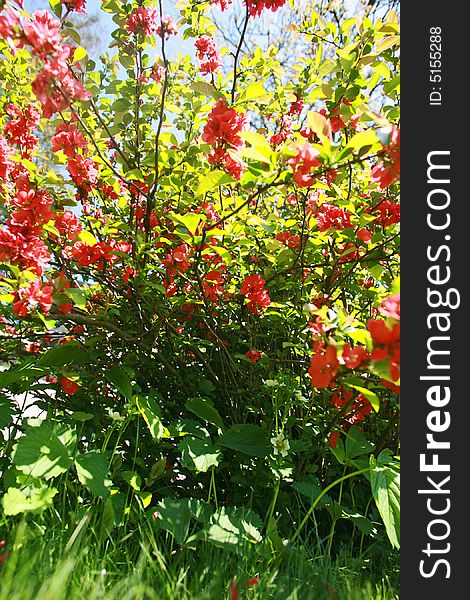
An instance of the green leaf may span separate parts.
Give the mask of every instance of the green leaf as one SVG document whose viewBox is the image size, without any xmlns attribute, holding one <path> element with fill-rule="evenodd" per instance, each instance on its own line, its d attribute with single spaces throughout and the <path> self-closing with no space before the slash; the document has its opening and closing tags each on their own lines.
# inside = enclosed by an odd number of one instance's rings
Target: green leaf
<svg viewBox="0 0 470 600">
<path fill-rule="evenodd" d="M 353 425 L 346 434 L 345 449 L 345 453 L 348 458 L 352 459 L 365 454 L 370 454 L 374 449 L 374 445 L 368 441 L 357 425 Z"/>
<path fill-rule="evenodd" d="M 196 196 L 201 196 L 207 192 L 216 189 L 219 185 L 223 185 L 234 182 L 234 179 L 229 175 L 221 170 L 214 170 L 201 179 L 198 186 L 196 190 Z"/>
<path fill-rule="evenodd" d="M 59 492 L 56 488 L 51 488 L 44 486 L 39 488 L 26 488 L 24 491 L 17 488 L 9 488 L 3 496 L 2 501 L 3 508 L 5 515 L 12 516 L 27 512 L 40 512 L 52 505 L 54 496 Z"/>
<path fill-rule="evenodd" d="M 57 434 L 53 425 L 49 421 L 44 421 L 38 426 L 31 426 L 27 427 L 26 432 L 18 441 L 13 452 L 12 460 L 14 464 L 19 470 L 28 475 L 35 478 L 42 477 L 47 480 L 57 476 L 67 471 L 70 467 L 72 463 L 71 450 L 67 442 L 72 442 L 74 436 L 70 436 L 68 440 L 64 439 L 62 442 Z M 64 429 L 61 434 L 64 435 L 65 431 Z"/>
<path fill-rule="evenodd" d="M 62 367 L 68 365 L 82 364 L 88 361 L 89 357 L 89 353 L 77 342 L 70 342 L 47 349 L 47 351 L 43 353 L 37 362 L 38 365 L 43 365 L 53 367 Z"/>
<path fill-rule="evenodd" d="M 378 412 L 380 407 L 379 399 L 375 393 L 367 388 L 353 384 L 345 383 L 343 384 L 348 387 L 352 388 L 358 391 L 363 394 L 363 395 L 370 403 L 375 412 Z"/>
<path fill-rule="evenodd" d="M 248 543 L 255 544 L 262 541 L 262 537 L 261 533 L 262 525 L 261 519 L 249 509 L 233 507 L 229 508 L 222 507 L 219 512 L 213 515 L 211 519 L 211 524 L 202 532 L 204 539 L 221 548 L 238 552 L 242 552 Z"/>
<path fill-rule="evenodd" d="M 209 439 L 205 440 L 198 438 L 190 438 L 186 436 L 178 445 L 178 447 L 182 454 L 181 460 L 183 465 L 187 468 L 199 472 L 207 472 L 212 466 L 218 466 L 221 455 L 220 451 L 215 451 L 212 444 Z"/>
<path fill-rule="evenodd" d="M 138 397 L 136 402 L 138 409 L 145 421 L 154 440 L 159 440 L 165 432 L 165 429 L 160 418 L 160 408 L 154 399 L 150 397 Z"/>
<path fill-rule="evenodd" d="M 82 47 L 77 47 L 74 52 L 73 58 L 72 61 L 73 63 L 77 62 L 81 60 L 87 56 L 87 51 Z"/>
<path fill-rule="evenodd" d="M 370 456 L 370 481 L 373 496 L 380 514 L 384 523 L 389 540 L 392 546 L 398 548 L 400 547 L 400 479 L 399 462 L 393 459 L 389 450 L 383 450 L 379 455 L 376 460 L 374 456 Z"/>
<path fill-rule="evenodd" d="M 358 150 L 360 148 L 368 146 L 380 145 L 376 132 L 372 129 L 367 129 L 367 130 L 357 133 L 350 139 L 345 148 L 350 148 L 354 150 Z"/>
<path fill-rule="evenodd" d="M 65 295 L 71 299 L 75 306 L 79 308 L 84 310 L 86 307 L 86 296 L 82 289 L 76 288 L 70 288 L 64 291 Z"/>
<path fill-rule="evenodd" d="M 197 397 L 188 399 L 185 404 L 186 409 L 198 416 L 203 420 L 216 426 L 223 431 L 224 427 L 223 421 L 218 411 L 206 400 L 202 398 Z"/>
<path fill-rule="evenodd" d="M 75 457 L 75 465 L 79 481 L 92 492 L 95 496 L 107 497 L 111 483 L 107 478 L 109 466 L 106 455 L 98 452 L 89 452 L 80 454 Z"/>
<path fill-rule="evenodd" d="M 220 444 L 227 447 L 247 454 L 253 456 L 263 458 L 269 454 L 271 449 L 270 439 L 266 431 L 257 425 L 247 424 L 240 424 L 232 427 L 225 432 L 218 440 Z"/>
<path fill-rule="evenodd" d="M 175 219 L 179 222 L 183 224 L 190 233 L 194 236 L 199 225 L 201 221 L 201 215 L 194 213 L 190 212 L 184 215 L 175 215 Z"/>
<path fill-rule="evenodd" d="M 210 96 L 217 100 L 223 96 L 223 94 L 217 90 L 214 86 L 208 83 L 200 81 L 202 82 L 195 82 L 190 85 L 190 87 L 193 91 Z"/>
<path fill-rule="evenodd" d="M 255 81 L 250 83 L 241 93 L 239 99 L 240 102 L 248 101 L 250 100 L 263 98 L 267 96 L 267 91 L 261 83 Z"/>
<path fill-rule="evenodd" d="M 132 399 L 132 385 L 130 381 L 129 377 L 127 373 L 122 367 L 118 366 L 114 366 L 109 369 L 105 371 L 104 375 L 128 401 Z"/>
<path fill-rule="evenodd" d="M 312 504 L 320 494 L 322 490 L 319 479 L 315 476 L 310 474 L 305 477 L 302 481 L 296 482 L 291 485 L 297 491 L 308 498 L 310 503 Z M 315 508 L 320 509 L 331 503 L 331 499 L 326 493 L 320 500 Z"/>
<path fill-rule="evenodd" d="M 188 500 L 174 500 L 169 498 L 165 498 L 158 503 L 157 508 L 158 515 L 156 523 L 158 527 L 170 533 L 174 536 L 176 542 L 180 544 L 184 543 L 188 535 L 191 518 L 191 511 L 189 507 Z"/>
<path fill-rule="evenodd" d="M 104 508 L 99 507 L 101 515 L 100 540 L 102 541 L 110 536 L 115 526 L 121 522 L 123 517 L 126 504 L 126 496 L 115 489 L 111 489 L 108 497 L 105 501 Z"/>
<path fill-rule="evenodd" d="M 5 397 L 0 397 L 0 429 L 8 427 L 12 422 L 12 416 L 14 413 L 14 409 L 9 399 Z"/>
</svg>

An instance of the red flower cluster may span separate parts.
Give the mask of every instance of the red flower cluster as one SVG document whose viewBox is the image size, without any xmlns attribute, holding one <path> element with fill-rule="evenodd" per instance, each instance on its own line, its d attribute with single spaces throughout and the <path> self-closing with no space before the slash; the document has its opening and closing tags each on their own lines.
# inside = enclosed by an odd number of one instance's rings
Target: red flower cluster
<svg viewBox="0 0 470 600">
<path fill-rule="evenodd" d="M 74 11 L 78 13 L 86 14 L 86 1 L 84 0 L 61 0 L 61 3 L 68 9 L 66 10 Z"/>
<path fill-rule="evenodd" d="M 50 309 L 53 303 L 52 298 L 53 287 L 50 285 L 43 285 L 41 279 L 37 278 L 26 286 L 18 289 L 15 293 L 13 308 L 14 313 L 19 316 L 26 316 L 29 312 L 38 308 L 41 308 L 43 313 L 47 313 Z"/>
<path fill-rule="evenodd" d="M 287 140 L 288 136 L 292 134 L 293 130 L 293 118 L 289 115 L 283 115 L 279 123 L 279 132 L 271 136 L 269 141 L 273 146 L 277 146 Z"/>
<path fill-rule="evenodd" d="M 371 355 L 372 361 L 388 361 L 391 379 L 395 382 L 399 380 L 400 376 L 400 294 L 396 294 L 387 298 L 379 308 L 379 312 L 386 317 L 388 317 L 388 322 L 382 319 L 369 319 L 367 326 L 372 338 L 374 344 L 374 348 Z"/>
<path fill-rule="evenodd" d="M 307 373 L 310 375 L 312 386 L 320 389 L 327 388 L 336 375 L 339 365 L 336 349 L 332 346 L 328 346 L 328 347 L 317 352 L 311 356 L 310 362 L 310 366 Z"/>
<path fill-rule="evenodd" d="M 348 404 L 348 407 L 345 412 L 345 421 L 350 425 L 356 424 L 364 420 L 370 414 L 372 407 L 370 403 L 363 394 L 358 394 L 351 404 L 353 396 L 353 390 L 345 390 L 342 388 L 332 396 L 331 400 L 332 404 L 338 409 L 343 410 Z"/>
<path fill-rule="evenodd" d="M 103 270 L 106 264 L 111 265 L 115 263 L 119 258 L 114 252 L 128 253 L 131 249 L 131 245 L 126 242 L 98 242 L 91 246 L 80 241 L 75 243 L 71 250 L 71 257 L 77 261 L 78 265 L 83 266 L 96 265 L 98 270 Z"/>
<path fill-rule="evenodd" d="M 75 382 L 64 376 L 62 376 L 60 380 L 60 384 L 64 392 L 68 395 L 72 395 L 78 391 L 79 387 L 79 385 Z"/>
<path fill-rule="evenodd" d="M 293 235 L 286 231 L 278 233 L 275 237 L 275 239 L 286 245 L 288 247 L 292 249 L 298 248 L 300 245 L 300 236 L 296 235 Z"/>
<path fill-rule="evenodd" d="M 314 148 L 310 143 L 307 142 L 296 147 L 297 155 L 291 158 L 287 161 L 294 171 L 293 180 L 299 187 L 309 187 L 315 182 L 315 178 L 311 174 L 312 167 L 318 167 L 322 164 L 318 161 L 317 157 L 320 153 L 318 149 Z"/>
<path fill-rule="evenodd" d="M 208 157 L 210 164 L 219 164 L 236 179 L 240 179 L 242 171 L 242 163 L 230 154 L 227 150 L 240 148 L 244 146 L 244 142 L 238 134 L 247 126 L 247 119 L 245 115 L 236 111 L 235 109 L 228 107 L 224 99 L 219 99 L 208 115 L 208 121 L 203 129 L 202 140 L 214 147 Z"/>
<path fill-rule="evenodd" d="M 382 189 L 389 186 L 395 181 L 400 179 L 400 131 L 398 127 L 393 126 L 391 131 L 389 144 L 382 147 L 386 155 L 382 162 L 375 165 L 371 171 L 371 178 L 373 182 L 379 182 Z"/>
<path fill-rule="evenodd" d="M 6 140 L 11 144 L 19 146 L 22 157 L 28 158 L 38 143 L 37 137 L 32 134 L 32 131 L 37 128 L 40 118 L 40 113 L 35 107 L 29 106 L 23 111 L 14 104 L 8 104 L 5 108 L 6 114 L 11 118 L 5 125 L 4 131 Z"/>
<path fill-rule="evenodd" d="M 5 181 L 9 179 L 15 168 L 15 164 L 10 156 L 14 151 L 10 146 L 7 141 L 4 137 L 0 135 L 0 180 Z"/>
<path fill-rule="evenodd" d="M 72 179 L 77 186 L 82 187 L 89 191 L 91 187 L 97 184 L 98 180 L 98 166 L 96 162 L 89 158 L 85 158 L 83 155 L 77 154 L 74 158 L 70 159 L 67 164 L 67 169 L 70 174 Z"/>
<path fill-rule="evenodd" d="M 33 92 L 38 100 L 41 104 L 44 117 L 48 118 L 59 111 L 68 109 L 72 101 L 79 100 L 85 101 L 90 98 L 90 94 L 76 78 L 71 73 L 69 69 L 68 62 L 73 56 L 74 49 L 70 46 L 64 45 L 57 49 L 54 56 L 45 60 L 43 64 L 44 70 L 38 74 L 32 85 Z"/>
<path fill-rule="evenodd" d="M 316 210 L 316 217 L 318 230 L 322 232 L 331 229 L 344 230 L 342 229 L 351 228 L 350 216 L 349 212 L 333 205 L 325 202 Z"/>
<path fill-rule="evenodd" d="M 259 351 L 252 349 L 251 349 L 247 351 L 245 355 L 248 359 L 250 359 L 253 364 L 257 362 L 261 357 L 261 353 Z"/>
<path fill-rule="evenodd" d="M 388 226 L 400 222 L 400 204 L 392 201 L 392 200 L 385 199 L 378 204 L 375 208 L 370 208 L 365 212 L 369 212 L 373 214 L 377 214 L 377 218 L 375 220 L 376 225 Z"/>
<path fill-rule="evenodd" d="M 331 132 L 335 133 L 341 129 L 346 128 L 346 124 L 344 122 L 342 118 L 339 114 L 339 105 L 332 110 L 331 116 L 328 114 L 325 109 L 322 109 L 318 112 L 330 120 Z"/>
<path fill-rule="evenodd" d="M 201 61 L 200 72 L 204 75 L 215 72 L 223 64 L 217 51 L 214 39 L 206 34 L 198 38 L 194 44 L 197 50 L 197 58 Z"/>
<path fill-rule="evenodd" d="M 52 139 L 52 150 L 55 152 L 62 150 L 68 158 L 74 158 L 78 149 L 86 149 L 88 145 L 86 140 L 82 133 L 77 128 L 75 124 L 63 123 L 56 127 L 55 133 Z"/>
<path fill-rule="evenodd" d="M 174 23 L 173 16 L 167 15 L 161 19 L 161 23 L 157 26 L 156 33 L 161 37 L 168 39 L 172 35 L 177 35 L 178 31 Z"/>
<path fill-rule="evenodd" d="M 247 276 L 243 282 L 240 291 L 241 294 L 247 297 L 249 301 L 248 308 L 252 313 L 258 313 L 259 309 L 263 309 L 270 305 L 271 301 L 267 290 L 263 289 L 266 282 L 259 274 Z"/>
<path fill-rule="evenodd" d="M 225 11 L 228 7 L 228 6 L 232 4 L 232 0 L 211 0 L 211 4 L 218 4 L 222 11 Z"/>
<path fill-rule="evenodd" d="M 360 366 L 364 361 L 368 360 L 368 353 L 363 347 L 359 346 L 352 346 L 348 344 L 344 344 L 342 351 L 342 358 L 346 367 L 350 369 L 354 369 Z"/>
<path fill-rule="evenodd" d="M 62 36 L 60 32 L 60 22 L 44 9 L 43 11 L 37 11 L 32 15 L 30 20 L 25 22 L 23 26 L 23 33 L 24 45 L 30 45 L 32 48 L 32 54 L 43 60 L 55 55 L 56 52 L 62 40 Z"/>
<path fill-rule="evenodd" d="M 249 14 L 254 17 L 259 17 L 264 9 L 268 9 L 274 12 L 286 4 L 287 0 L 245 0 L 247 7 L 248 5 Z"/>
<path fill-rule="evenodd" d="M 159 13 L 156 7 L 145 8 L 140 5 L 129 17 L 126 24 L 126 28 L 129 33 L 142 33 L 145 35 L 153 35 L 157 33 L 159 17 Z"/>
</svg>

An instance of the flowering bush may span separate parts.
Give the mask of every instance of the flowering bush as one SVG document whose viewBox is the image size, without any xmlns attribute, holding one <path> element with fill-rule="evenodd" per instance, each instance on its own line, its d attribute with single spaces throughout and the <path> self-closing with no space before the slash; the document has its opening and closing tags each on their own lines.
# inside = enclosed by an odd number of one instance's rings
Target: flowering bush
<svg viewBox="0 0 470 600">
<path fill-rule="evenodd" d="M 397 482 L 397 435 L 399 370 L 398 197 L 399 165 L 397 19 L 393 12 L 380 22 L 348 20 L 337 25 L 312 14 L 291 34 L 306 36 L 316 51 L 298 63 L 294 79 L 272 48 L 242 57 L 243 37 L 254 20 L 265 27 L 286 1 L 247 0 L 244 33 L 233 57 L 222 46 L 208 12 L 211 7 L 230 16 L 231 2 L 183 2 L 176 17 L 165 15 L 162 4 L 105 0 L 101 5 L 117 25 L 110 50 L 98 65 L 88 57 L 65 14 L 86 11 L 85 2 L 51 2 L 51 10 L 27 15 L 18 2 L 6 3 L 0 15 L 1 96 L 0 139 L 1 228 L 0 233 L 0 353 L 7 368 L 1 372 L 0 425 L 9 430 L 1 444 L 2 504 L 5 515 L 48 509 L 60 487 L 64 494 L 101 497 L 92 510 L 105 512 L 108 533 L 121 522 L 127 501 L 131 516 L 139 512 L 182 544 L 189 540 L 190 524 L 200 523 L 196 540 L 224 544 L 216 534 L 230 518 L 234 528 L 247 521 L 252 525 L 238 540 L 255 542 L 297 528 L 299 536 L 306 523 L 297 521 L 307 499 L 325 510 L 318 527 L 328 533 L 329 521 L 349 516 L 363 534 L 370 535 L 380 515 L 391 543 L 398 546 Z M 348 468 L 365 475 L 360 487 L 344 489 L 338 501 L 319 492 Z M 46 419 L 27 421 L 15 399 L 26 391 Z M 169 41 L 192 39 L 196 57 L 170 55 Z M 377 479 L 385 470 L 392 485 L 384 489 Z M 54 128 L 50 143 L 45 127 Z"/>
</svg>

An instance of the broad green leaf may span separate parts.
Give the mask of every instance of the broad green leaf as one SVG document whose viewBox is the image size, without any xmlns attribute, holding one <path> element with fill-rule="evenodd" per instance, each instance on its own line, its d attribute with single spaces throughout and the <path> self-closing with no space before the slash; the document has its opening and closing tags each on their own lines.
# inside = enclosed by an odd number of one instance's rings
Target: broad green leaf
<svg viewBox="0 0 470 600">
<path fill-rule="evenodd" d="M 69 297 L 77 307 L 84 310 L 86 307 L 86 296 L 82 289 L 76 288 L 70 288 L 64 291 L 65 295 Z"/>
<path fill-rule="evenodd" d="M 14 413 L 14 409 L 9 399 L 5 397 L 0 397 L 0 429 L 8 427 L 12 422 L 12 416 Z"/>
<path fill-rule="evenodd" d="M 310 111 L 307 115 L 307 124 L 313 132 L 315 132 L 320 139 L 321 140 L 327 139 L 331 139 L 332 134 L 331 129 L 330 121 L 323 115 L 316 111 Z"/>
<path fill-rule="evenodd" d="M 308 475 L 301 481 L 296 482 L 291 485 L 297 491 L 308 498 L 310 503 L 313 503 L 320 494 L 322 490 L 319 479 L 315 476 L 310 474 Z M 315 508 L 320 509 L 331 503 L 331 499 L 326 493 L 320 500 Z"/>
<path fill-rule="evenodd" d="M 374 445 L 368 441 L 357 425 L 353 425 L 345 435 L 346 436 L 345 443 L 345 453 L 348 458 L 352 459 L 365 454 L 370 454 L 374 449 Z"/>
<path fill-rule="evenodd" d="M 165 429 L 160 418 L 160 408 L 154 399 L 150 397 L 137 397 L 137 407 L 145 421 L 153 438 L 158 441 L 165 432 Z"/>
<path fill-rule="evenodd" d="M 81 60 L 87 56 L 87 51 L 82 47 L 77 47 L 74 52 L 73 58 L 72 61 L 73 63 L 77 62 Z"/>
<path fill-rule="evenodd" d="M 75 465 L 77 472 L 78 478 L 82 484 L 90 490 L 95 496 L 107 497 L 111 483 L 107 478 L 109 466 L 106 455 L 98 452 L 89 452 L 80 454 L 75 457 Z"/>
<path fill-rule="evenodd" d="M 23 436 L 19 438 L 12 455 L 13 464 L 22 472 L 34 478 L 41 477 L 47 480 L 57 476 L 67 471 L 70 467 L 72 463 L 72 459 L 70 451 L 59 438 L 52 424 L 48 421 L 44 421 L 38 426 L 30 426 L 26 428 L 26 432 Z"/>
<path fill-rule="evenodd" d="M 193 91 L 210 96 L 217 100 L 223 96 L 223 94 L 217 90 L 214 86 L 208 83 L 200 81 L 202 82 L 195 82 L 189 85 Z"/>
<path fill-rule="evenodd" d="M 51 367 L 61 367 L 71 365 L 82 364 L 88 361 L 89 357 L 89 353 L 77 342 L 70 342 L 58 345 L 48 349 L 41 356 L 37 362 L 37 364 Z"/>
<path fill-rule="evenodd" d="M 267 96 L 267 91 L 261 83 L 255 81 L 250 83 L 246 88 L 242 90 L 239 99 L 240 102 L 263 98 Z"/>
<path fill-rule="evenodd" d="M 111 489 L 109 495 L 105 501 L 103 509 L 100 505 L 99 508 L 99 514 L 101 515 L 100 540 L 102 541 L 110 536 L 114 528 L 122 521 L 124 514 L 126 503 L 126 496 L 115 489 Z"/>
<path fill-rule="evenodd" d="M 247 544 L 255 544 L 262 541 L 262 537 L 261 533 L 262 525 L 261 519 L 249 509 L 233 507 L 229 508 L 224 507 L 217 513 L 212 516 L 210 525 L 202 532 L 204 539 L 219 547 L 229 550 L 234 550 L 242 553 Z"/>
<path fill-rule="evenodd" d="M 357 150 L 363 147 L 369 146 L 380 145 L 376 132 L 372 129 L 367 129 L 367 130 L 357 133 L 350 139 L 345 148 L 350 148 L 354 150 Z"/>
<path fill-rule="evenodd" d="M 209 439 L 205 440 L 198 438 L 191 438 L 186 435 L 178 445 L 178 447 L 182 454 L 181 459 L 183 464 L 186 468 L 200 472 L 207 472 L 212 466 L 218 466 L 221 453 L 213 448 L 213 446 Z"/>
<path fill-rule="evenodd" d="M 270 438 L 266 431 L 257 425 L 247 424 L 240 424 L 232 427 L 226 431 L 223 435 L 219 437 L 218 442 L 222 445 L 227 447 L 247 454 L 253 456 L 263 458 L 269 454 L 271 450 Z"/>
<path fill-rule="evenodd" d="M 400 479 L 399 462 L 392 458 L 389 450 L 383 450 L 379 455 L 376 460 L 374 456 L 370 456 L 370 481 L 373 496 L 380 514 L 384 523 L 389 540 L 393 547 L 400 548 Z"/>
<path fill-rule="evenodd" d="M 44 486 L 40 488 L 27 488 L 24 490 L 10 487 L 3 496 L 2 501 L 3 508 L 5 515 L 12 516 L 27 512 L 40 512 L 52 505 L 54 496 L 59 492 L 56 488 L 51 488 Z"/>
<path fill-rule="evenodd" d="M 180 544 L 184 543 L 188 535 L 191 518 L 191 512 L 189 507 L 188 500 L 174 500 L 169 498 L 165 498 L 157 504 L 157 514 L 156 523 L 158 527 L 170 533 L 174 536 L 176 542 Z"/>
<path fill-rule="evenodd" d="M 360 392 L 370 403 L 375 412 L 378 412 L 380 407 L 380 403 L 378 398 L 376 394 L 371 390 L 362 386 L 351 384 L 345 382 L 344 385 L 348 387 L 352 388 Z"/>
<path fill-rule="evenodd" d="M 127 400 L 132 400 L 132 385 L 128 375 L 126 371 L 122 367 L 118 366 L 114 366 L 109 369 L 105 371 L 104 375 Z"/>
<path fill-rule="evenodd" d="M 232 177 L 225 172 L 221 170 L 214 170 L 201 179 L 198 186 L 196 190 L 196 196 L 202 196 L 207 192 L 216 189 L 220 185 L 224 185 L 230 183 L 234 181 Z"/>
<path fill-rule="evenodd" d="M 224 425 L 221 417 L 217 410 L 206 400 L 202 398 L 197 397 L 195 398 L 191 398 L 187 400 L 185 405 L 188 410 L 193 413 L 199 417 L 203 420 L 212 424 L 216 426 L 223 431 Z"/>
</svg>

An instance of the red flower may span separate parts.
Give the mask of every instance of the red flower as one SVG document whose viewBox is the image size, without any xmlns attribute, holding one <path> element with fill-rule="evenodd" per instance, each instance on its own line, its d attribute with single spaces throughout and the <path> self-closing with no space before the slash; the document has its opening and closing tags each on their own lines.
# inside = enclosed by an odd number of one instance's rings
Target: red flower
<svg viewBox="0 0 470 600">
<path fill-rule="evenodd" d="M 78 154 L 73 158 L 69 159 L 67 165 L 67 169 L 69 172 L 73 181 L 79 186 L 92 186 L 97 184 L 99 172 L 97 163 L 90 158 L 86 158 Z"/>
<path fill-rule="evenodd" d="M 365 243 L 369 243 L 371 241 L 372 237 L 372 233 L 366 228 L 361 228 L 357 233 L 357 237 L 362 241 Z"/>
<path fill-rule="evenodd" d="M 336 349 L 332 346 L 328 346 L 325 351 L 321 353 L 319 352 L 313 355 L 310 360 L 310 365 L 308 372 L 311 378 L 312 387 L 321 388 L 326 388 L 335 377 L 339 364 Z"/>
<path fill-rule="evenodd" d="M 396 323 L 389 328 L 383 319 L 368 319 L 367 328 L 369 331 L 375 344 L 384 345 L 384 346 L 392 344 L 400 340 L 400 324 Z"/>
<path fill-rule="evenodd" d="M 330 447 L 335 448 L 337 447 L 337 442 L 340 436 L 340 432 L 334 432 L 332 433 L 331 433 L 328 439 L 328 444 L 329 442 Z"/>
<path fill-rule="evenodd" d="M 27 286 L 21 288 L 15 292 L 15 298 L 13 306 L 14 313 L 19 316 L 26 316 L 30 312 L 40 307 L 43 313 L 48 313 L 52 305 L 52 297 L 53 287 L 50 285 L 43 285 L 41 279 L 37 278 Z"/>
<path fill-rule="evenodd" d="M 203 129 L 202 140 L 213 146 L 217 144 L 221 145 L 226 143 L 229 147 L 240 148 L 244 146 L 244 141 L 237 135 L 247 126 L 247 120 L 246 115 L 237 112 L 234 108 L 228 108 L 224 99 L 219 99 L 208 115 L 208 121 Z"/>
<path fill-rule="evenodd" d="M 153 35 L 157 32 L 159 17 L 158 9 L 155 7 L 146 8 L 139 6 L 130 16 L 127 21 L 126 26 L 129 33 L 141 32 L 145 35 Z"/>
<path fill-rule="evenodd" d="M 345 365 L 348 369 L 353 369 L 357 367 L 364 361 L 368 359 L 367 351 L 363 347 L 359 346 L 355 346 L 353 347 L 346 343 L 343 348 L 342 355 Z"/>
<path fill-rule="evenodd" d="M 310 143 L 307 142 L 296 147 L 297 155 L 291 158 L 287 161 L 294 171 L 293 180 L 299 187 L 307 187 L 313 185 L 315 178 L 310 174 L 312 167 L 322 166 L 317 157 L 320 153 L 318 149 L 314 148 Z"/>
<path fill-rule="evenodd" d="M 388 297 L 383 301 L 378 310 L 384 316 L 392 318 L 396 320 L 400 320 L 400 293 L 397 293 Z"/>
<path fill-rule="evenodd" d="M 385 154 L 383 161 L 375 165 L 371 171 L 371 178 L 373 182 L 379 182 L 382 189 L 389 186 L 395 181 L 400 179 L 400 130 L 394 125 L 391 132 L 389 144 L 382 147 Z"/>
<path fill-rule="evenodd" d="M 257 575 L 246 580 L 245 585 L 248 587 L 252 587 L 260 583 L 260 579 Z"/>
<path fill-rule="evenodd" d="M 64 376 L 62 376 L 60 380 L 60 384 L 64 392 L 68 395 L 72 395 L 79 389 L 79 385 L 75 382 Z"/>
<path fill-rule="evenodd" d="M 249 10 L 249 14 L 254 17 L 259 17 L 264 9 L 268 9 L 274 12 L 283 6 L 288 0 L 245 0 L 247 6 Z"/>
<path fill-rule="evenodd" d="M 69 158 L 73 158 L 79 148 L 83 149 L 87 149 L 87 141 L 83 135 L 74 124 L 62 123 L 56 128 L 55 133 L 52 139 L 52 150 L 55 152 L 62 150 Z"/>
<path fill-rule="evenodd" d="M 267 290 L 263 289 L 266 282 L 259 274 L 247 276 L 243 282 L 240 291 L 240 293 L 249 299 L 248 307 L 250 312 L 257 313 L 259 308 L 265 308 L 270 305 L 271 301 Z"/>
<path fill-rule="evenodd" d="M 230 600 L 238 600 L 239 596 L 239 590 L 237 587 L 236 582 L 236 578 L 235 578 L 229 583 Z"/>
<path fill-rule="evenodd" d="M 198 37 L 194 44 L 197 50 L 197 57 L 201 62 L 200 72 L 204 75 L 215 72 L 223 64 L 218 54 L 215 42 L 212 37 L 205 35 Z"/>
<path fill-rule="evenodd" d="M 245 356 L 249 359 L 250 359 L 252 363 L 254 363 L 258 361 L 261 357 L 261 354 L 257 350 L 251 349 L 250 350 L 246 352 Z"/>
<path fill-rule="evenodd" d="M 351 228 L 350 213 L 345 210 L 325 202 L 317 209 L 316 216 L 318 230 L 322 232 L 331 229 L 342 230 L 347 228 Z"/>
<path fill-rule="evenodd" d="M 32 46 L 32 53 L 44 59 L 49 55 L 54 55 L 57 51 L 62 40 L 62 36 L 60 32 L 60 23 L 58 19 L 53 18 L 51 14 L 45 10 L 41 11 L 37 11 L 32 15 L 30 20 L 25 22 L 23 27 L 24 43 Z"/>
</svg>

